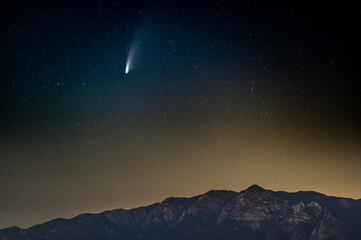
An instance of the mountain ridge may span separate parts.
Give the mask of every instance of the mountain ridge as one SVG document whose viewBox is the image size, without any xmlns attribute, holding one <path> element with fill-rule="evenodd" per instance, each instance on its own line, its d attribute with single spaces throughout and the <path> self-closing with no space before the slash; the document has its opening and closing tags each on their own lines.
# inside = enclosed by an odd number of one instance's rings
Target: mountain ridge
<svg viewBox="0 0 361 240">
<path fill-rule="evenodd" d="M 203 194 L 191 197 L 169 197 L 160 202 L 145 206 L 129 209 L 114 209 L 95 214 L 85 213 L 69 219 L 58 218 L 24 229 L 16 227 L 5 228 L 0 230 L 0 240 L 7 240 L 80 239 L 180 239 L 298 239 L 302 240 L 331 239 L 360 239 L 361 231 L 361 199 L 354 199 L 329 196 L 314 191 L 302 191 L 290 193 L 282 191 L 270 191 L 255 184 L 239 192 L 224 190 L 211 190 Z"/>
</svg>

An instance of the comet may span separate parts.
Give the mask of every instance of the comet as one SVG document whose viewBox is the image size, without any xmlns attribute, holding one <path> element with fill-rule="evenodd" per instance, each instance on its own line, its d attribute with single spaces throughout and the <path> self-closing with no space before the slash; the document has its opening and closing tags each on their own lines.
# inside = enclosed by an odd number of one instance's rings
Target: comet
<svg viewBox="0 0 361 240">
<path fill-rule="evenodd" d="M 129 70 L 130 61 L 128 59 L 127 61 L 125 70 L 125 74 L 128 74 Z"/>
<path fill-rule="evenodd" d="M 127 57 L 126 65 L 125 70 L 125 74 L 127 74 L 131 71 L 133 67 L 133 63 L 136 47 L 132 46 L 130 50 Z"/>
</svg>

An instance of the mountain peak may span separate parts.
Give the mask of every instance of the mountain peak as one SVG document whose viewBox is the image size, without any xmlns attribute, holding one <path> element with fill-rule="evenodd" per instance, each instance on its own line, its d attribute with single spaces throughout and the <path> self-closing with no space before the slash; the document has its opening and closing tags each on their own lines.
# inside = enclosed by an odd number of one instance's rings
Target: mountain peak
<svg viewBox="0 0 361 240">
<path fill-rule="evenodd" d="M 248 192 L 258 192 L 265 191 L 265 189 L 256 184 L 254 184 L 252 185 L 245 190 Z"/>
</svg>

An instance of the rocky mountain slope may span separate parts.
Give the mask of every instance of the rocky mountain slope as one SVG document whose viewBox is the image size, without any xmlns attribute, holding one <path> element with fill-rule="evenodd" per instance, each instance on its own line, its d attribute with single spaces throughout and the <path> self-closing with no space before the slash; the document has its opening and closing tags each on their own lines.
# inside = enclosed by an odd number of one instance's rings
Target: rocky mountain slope
<svg viewBox="0 0 361 240">
<path fill-rule="evenodd" d="M 331 197 L 315 192 L 299 192 L 295 193 L 275 192 L 254 185 L 240 192 L 226 191 L 210 191 L 204 194 L 189 198 L 169 198 L 160 203 L 128 210 L 118 209 L 96 214 L 83 214 L 71 219 L 57 219 L 25 229 L 14 227 L 0 230 L 0 240 L 43 240 L 47 239 L 66 240 L 78 240 L 82 239 L 93 240 L 113 239 L 130 240 L 140 239 L 153 240 L 159 239 L 176 240 L 190 239 L 199 240 L 204 239 L 211 240 L 226 239 L 249 240 L 255 239 L 276 240 L 357 240 L 361 240 L 361 200 L 355 200 L 344 198 Z"/>
</svg>

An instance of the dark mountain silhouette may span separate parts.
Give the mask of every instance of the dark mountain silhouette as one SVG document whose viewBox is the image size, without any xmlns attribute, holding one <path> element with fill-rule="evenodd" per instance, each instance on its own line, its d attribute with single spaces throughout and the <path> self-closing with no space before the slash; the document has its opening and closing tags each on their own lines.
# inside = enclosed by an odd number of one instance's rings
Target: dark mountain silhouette
<svg viewBox="0 0 361 240">
<path fill-rule="evenodd" d="M 124 240 L 146 239 L 147 240 L 166 239 L 217 240 L 238 239 L 251 240 L 279 240 L 361 240 L 361 200 L 333 197 L 314 192 L 298 192 L 294 193 L 280 192 L 274 192 L 254 185 L 240 192 L 226 191 L 210 191 L 204 194 L 189 198 L 168 198 L 160 203 L 128 210 L 118 209 L 96 214 L 83 214 L 71 219 L 57 219 L 25 229 L 14 227 L 0 230 L 0 240 L 43 240 L 47 239 L 68 240 L 78 240 L 82 239 L 93 240 L 113 239 Z"/>
</svg>

